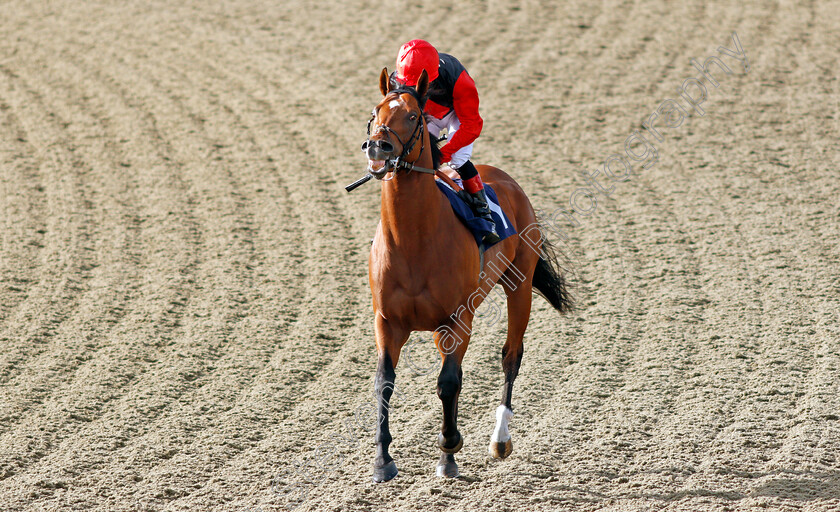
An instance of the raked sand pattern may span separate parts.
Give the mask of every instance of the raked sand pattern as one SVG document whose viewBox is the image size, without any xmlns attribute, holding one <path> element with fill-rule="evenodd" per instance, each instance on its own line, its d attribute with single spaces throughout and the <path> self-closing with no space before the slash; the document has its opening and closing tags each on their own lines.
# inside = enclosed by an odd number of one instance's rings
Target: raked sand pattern
<svg viewBox="0 0 840 512">
<path fill-rule="evenodd" d="M 215 2 L 57 2 L 0 1 L 0 511 L 527 511 L 643 511 L 840 510 L 840 16 L 837 1 L 797 2 L 528 1 L 520 2 Z M 376 363 L 366 259 L 380 209 L 378 182 L 347 195 L 342 186 L 362 176 L 365 163 L 359 150 L 382 66 L 392 67 L 400 43 L 421 36 L 463 60 L 478 84 L 485 125 L 474 158 L 512 173 L 544 214 L 577 203 L 576 226 L 557 216 L 566 240 L 549 233 L 569 257 L 578 310 L 563 317 L 537 298 L 514 391 L 513 455 L 499 462 L 486 454 L 502 383 L 500 358 L 505 322 L 479 324 L 466 356 L 458 422 L 466 444 L 458 457 L 462 479 L 445 481 L 434 476 L 441 411 L 434 378 L 400 364 L 391 425 L 400 475 L 388 484 L 372 484 L 373 433 L 365 430 Z M 716 72 L 701 108 L 675 127 L 656 121 L 660 140 L 641 125 L 670 98 L 689 108 L 679 89 L 711 55 L 718 55 L 733 73 Z M 658 160 L 634 164 L 628 180 L 612 181 L 601 171 L 595 206 L 578 189 L 595 190 L 587 178 L 637 130 L 656 148 Z M 413 354 L 419 366 L 435 362 L 427 333 Z M 743 63 L 717 49 L 732 49 L 735 31 L 747 57 Z"/>
</svg>

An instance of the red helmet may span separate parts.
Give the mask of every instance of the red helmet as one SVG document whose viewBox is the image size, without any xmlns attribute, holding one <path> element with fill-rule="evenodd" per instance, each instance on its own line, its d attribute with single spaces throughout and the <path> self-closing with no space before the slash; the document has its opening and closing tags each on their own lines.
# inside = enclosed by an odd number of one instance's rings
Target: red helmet
<svg viewBox="0 0 840 512">
<path fill-rule="evenodd" d="M 427 41 L 419 39 L 415 39 L 406 43 L 400 48 L 396 63 L 397 69 L 397 80 L 407 85 L 412 86 L 416 85 L 423 70 L 427 72 L 430 82 L 438 77 L 439 56 L 437 50 Z"/>
</svg>

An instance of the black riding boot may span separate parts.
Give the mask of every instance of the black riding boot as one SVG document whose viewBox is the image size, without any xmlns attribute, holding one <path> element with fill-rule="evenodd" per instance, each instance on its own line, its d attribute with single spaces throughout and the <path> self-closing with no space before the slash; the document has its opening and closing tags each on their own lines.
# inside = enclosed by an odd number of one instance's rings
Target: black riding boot
<svg viewBox="0 0 840 512">
<path fill-rule="evenodd" d="M 490 231 L 483 234 L 483 243 L 489 245 L 498 242 L 500 238 L 496 231 L 494 222 L 491 215 L 486 194 L 483 188 L 475 193 L 470 193 L 464 190 L 462 196 L 472 208 L 476 215 L 489 222 L 491 227 Z M 456 169 L 464 183 L 476 177 L 478 173 L 473 163 L 468 160 Z"/>
<path fill-rule="evenodd" d="M 477 215 L 490 223 L 490 230 L 484 234 L 482 241 L 486 246 L 500 241 L 500 238 L 496 231 L 495 224 L 491 215 L 485 190 L 483 188 L 475 193 L 470 193 L 472 204 L 472 208 Z"/>
</svg>

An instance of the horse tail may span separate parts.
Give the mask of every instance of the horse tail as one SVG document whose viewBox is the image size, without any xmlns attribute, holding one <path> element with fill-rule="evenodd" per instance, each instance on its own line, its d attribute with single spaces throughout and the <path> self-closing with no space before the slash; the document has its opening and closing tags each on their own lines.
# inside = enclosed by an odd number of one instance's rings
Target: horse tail
<svg viewBox="0 0 840 512">
<path fill-rule="evenodd" d="M 542 251 L 534 272 L 533 285 L 541 296 L 545 298 L 555 309 L 562 313 L 570 311 L 573 307 L 573 298 L 567 288 L 567 284 L 564 276 L 560 271 L 560 266 L 557 259 L 556 249 L 553 244 L 544 238 L 542 242 Z"/>
</svg>

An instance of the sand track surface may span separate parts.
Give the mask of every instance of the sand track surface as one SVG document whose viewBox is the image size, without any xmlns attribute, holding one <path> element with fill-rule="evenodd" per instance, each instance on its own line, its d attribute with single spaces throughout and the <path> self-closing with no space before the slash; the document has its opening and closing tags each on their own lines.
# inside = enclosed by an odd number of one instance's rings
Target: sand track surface
<svg viewBox="0 0 840 512">
<path fill-rule="evenodd" d="M 836 1 L 748 2 L 577 1 L 453 2 L 83 1 L 0 1 L 0 511 L 442 511 L 840 510 L 840 81 L 840 6 Z M 433 373 L 422 375 L 400 364 L 391 427 L 400 475 L 388 484 L 372 484 L 373 433 L 368 430 L 375 360 L 366 255 L 379 215 L 379 183 L 346 194 L 342 187 L 362 175 L 365 163 L 359 150 L 383 65 L 392 68 L 399 44 L 413 37 L 422 37 L 464 61 L 479 87 L 484 128 L 473 159 L 509 171 L 545 215 L 563 208 L 609 155 L 624 154 L 626 138 L 698 71 L 688 61 L 718 55 L 732 73 L 717 72 L 702 109 L 677 127 L 661 127 L 657 161 L 646 168 L 634 161 L 629 179 L 596 196 L 597 206 L 577 195 L 576 227 L 557 217 L 567 239 L 548 234 L 567 254 L 579 309 L 562 317 L 537 297 L 514 392 L 513 455 L 500 463 L 486 454 L 503 380 L 500 364 L 506 321 L 477 323 L 464 364 L 459 423 L 466 445 L 457 456 L 463 478 L 446 481 L 434 477 L 441 412 Z M 417 367 L 434 364 L 434 349 L 425 333 L 415 343 Z M 744 48 L 750 69 L 717 48 L 733 48 L 733 30 Z"/>
</svg>

